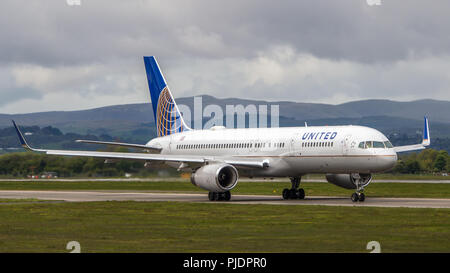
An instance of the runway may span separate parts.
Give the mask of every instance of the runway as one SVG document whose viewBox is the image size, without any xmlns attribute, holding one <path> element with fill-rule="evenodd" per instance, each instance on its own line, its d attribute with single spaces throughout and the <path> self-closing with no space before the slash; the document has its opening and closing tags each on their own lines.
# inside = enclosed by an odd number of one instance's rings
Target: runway
<svg viewBox="0 0 450 273">
<path fill-rule="evenodd" d="M 30 198 L 55 201 L 55 200 L 71 202 L 110 201 L 143 201 L 147 202 L 162 201 L 191 202 L 217 204 L 258 204 L 281 205 L 313 205 L 336 206 L 375 207 L 397 207 L 420 208 L 450 208 L 450 199 L 412 198 L 396 198 L 374 197 L 367 196 L 365 202 L 352 203 L 349 197 L 317 196 L 307 196 L 305 200 L 283 200 L 280 196 L 257 195 L 233 195 L 229 202 L 212 202 L 208 201 L 207 194 L 193 193 L 140 192 L 106 191 L 34 191 L 28 190 L 24 191 L 12 190 L 0 190 L 0 198 L 9 199 L 19 199 Z"/>
<path fill-rule="evenodd" d="M 8 182 L 12 181 L 23 182 L 84 182 L 88 181 L 95 182 L 184 182 L 189 181 L 189 179 L 176 177 L 171 177 L 169 178 L 49 178 L 41 178 L 37 179 L 23 178 L 0 179 L 0 182 Z M 450 179 L 445 180 L 435 179 L 428 179 L 424 180 L 418 179 L 374 179 L 371 183 L 406 183 L 415 184 L 419 183 L 442 184 L 450 184 Z M 290 183 L 289 179 L 285 178 L 266 179 L 256 178 L 240 178 L 239 181 L 240 183 L 253 182 L 271 182 Z M 328 183 L 326 179 L 320 179 L 308 178 L 306 179 L 302 179 L 302 182 L 319 183 Z"/>
</svg>

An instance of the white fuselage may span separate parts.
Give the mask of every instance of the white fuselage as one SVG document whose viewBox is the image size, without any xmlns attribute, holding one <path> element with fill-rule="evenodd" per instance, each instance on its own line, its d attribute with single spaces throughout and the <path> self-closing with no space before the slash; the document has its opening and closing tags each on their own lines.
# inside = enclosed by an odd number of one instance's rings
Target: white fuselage
<svg viewBox="0 0 450 273">
<path fill-rule="evenodd" d="M 240 172 L 248 176 L 273 177 L 300 176 L 307 173 L 369 173 L 385 171 L 392 168 L 397 160 L 397 155 L 387 138 L 380 132 L 372 128 L 361 126 L 319 126 L 297 127 L 228 129 L 221 127 L 216 127 L 206 130 L 193 130 L 153 139 L 146 144 L 162 148 L 161 154 L 193 155 L 202 156 L 210 160 L 226 156 L 238 159 L 253 159 L 257 158 L 266 161 L 270 167 L 262 169 L 251 169 L 241 168 Z"/>
</svg>

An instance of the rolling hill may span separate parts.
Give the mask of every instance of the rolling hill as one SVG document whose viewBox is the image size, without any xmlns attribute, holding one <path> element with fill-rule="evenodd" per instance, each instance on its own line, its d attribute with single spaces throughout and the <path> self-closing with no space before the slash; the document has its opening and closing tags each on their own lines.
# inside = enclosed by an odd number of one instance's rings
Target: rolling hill
<svg viewBox="0 0 450 273">
<path fill-rule="evenodd" d="M 268 105 L 269 111 L 271 105 L 279 105 L 280 115 L 280 126 L 303 126 L 305 121 L 310 125 L 340 125 L 344 124 L 365 125 L 379 129 L 390 137 L 401 135 L 408 138 L 416 138 L 421 132 L 423 124 L 423 116 L 427 115 L 430 119 L 430 127 L 433 138 L 450 138 L 450 101 L 422 100 L 407 102 L 401 102 L 386 100 L 371 100 L 355 101 L 337 105 L 327 104 L 292 102 L 287 101 L 269 102 L 261 100 L 249 100 L 233 98 L 223 99 L 205 95 L 202 98 L 203 109 L 208 105 L 214 104 L 220 106 L 225 113 L 225 105 Z M 51 126 L 59 129 L 64 133 L 74 133 L 84 135 L 106 135 L 135 142 L 142 143 L 155 136 L 155 129 L 152 110 L 149 103 L 110 106 L 92 109 L 75 111 L 60 111 L 20 114 L 0 114 L 0 128 L 11 127 L 11 119 L 15 119 L 21 126 L 37 126 L 42 127 Z M 185 105 L 193 109 L 194 97 L 177 98 L 177 103 Z M 202 121 L 206 122 L 209 118 L 204 117 Z"/>
</svg>

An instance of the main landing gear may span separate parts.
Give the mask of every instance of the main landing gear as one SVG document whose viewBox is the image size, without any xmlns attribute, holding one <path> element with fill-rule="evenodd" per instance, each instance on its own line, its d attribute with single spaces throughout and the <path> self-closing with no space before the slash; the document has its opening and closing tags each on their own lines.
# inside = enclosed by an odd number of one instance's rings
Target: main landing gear
<svg viewBox="0 0 450 273">
<path fill-rule="evenodd" d="M 287 188 L 283 190 L 282 195 L 283 199 L 287 200 L 288 199 L 304 199 L 305 197 L 305 193 L 304 189 L 300 188 L 299 190 L 299 186 L 301 181 L 301 177 L 293 177 L 291 178 L 290 178 L 292 186 L 291 185 L 291 189 L 287 189 Z"/>
<path fill-rule="evenodd" d="M 210 201 L 229 201 L 231 198 L 231 194 L 228 190 L 227 192 L 210 192 L 208 193 L 208 197 Z"/>
</svg>

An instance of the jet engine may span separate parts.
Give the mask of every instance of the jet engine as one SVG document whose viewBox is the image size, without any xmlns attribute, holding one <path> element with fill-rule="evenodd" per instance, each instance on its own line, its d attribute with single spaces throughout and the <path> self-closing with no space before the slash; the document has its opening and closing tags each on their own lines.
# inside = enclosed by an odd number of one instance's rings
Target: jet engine
<svg viewBox="0 0 450 273">
<path fill-rule="evenodd" d="M 372 175 L 370 174 L 326 174 L 326 179 L 328 182 L 340 187 L 347 189 L 355 189 L 357 188 L 358 178 L 359 180 L 360 186 L 364 187 L 370 183 L 372 179 Z"/>
<path fill-rule="evenodd" d="M 205 165 L 193 172 L 191 176 L 191 180 L 192 184 L 201 188 L 207 190 L 211 192 L 225 192 L 229 191 L 235 187 L 237 183 L 238 179 L 238 172 L 234 166 L 228 164 L 222 163 L 216 163 Z"/>
</svg>

